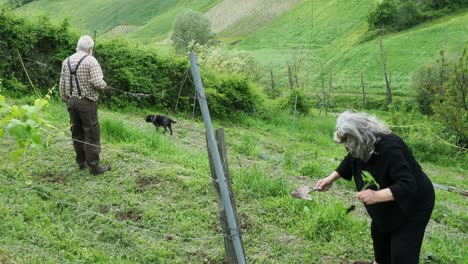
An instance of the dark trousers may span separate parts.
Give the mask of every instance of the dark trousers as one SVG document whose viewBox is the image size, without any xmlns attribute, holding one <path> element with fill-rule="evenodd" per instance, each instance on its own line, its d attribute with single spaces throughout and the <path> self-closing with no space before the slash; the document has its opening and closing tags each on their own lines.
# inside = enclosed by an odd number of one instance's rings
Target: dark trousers
<svg viewBox="0 0 468 264">
<path fill-rule="evenodd" d="M 97 111 L 97 103 L 89 99 L 85 98 L 80 99 L 76 97 L 67 98 L 67 108 L 70 116 L 71 128 L 73 143 L 76 154 L 76 161 L 79 166 L 85 166 L 86 164 L 91 167 L 97 166 L 99 162 L 99 155 L 101 150 L 100 143 L 100 130 Z"/>
<path fill-rule="evenodd" d="M 418 264 L 419 262 L 420 250 L 422 245 L 425 229 L 431 216 L 432 210 L 420 212 L 410 217 L 407 222 L 397 229 L 391 232 L 380 232 L 372 223 L 371 228 L 371 233 L 373 242 L 375 261 L 380 264 Z"/>
</svg>

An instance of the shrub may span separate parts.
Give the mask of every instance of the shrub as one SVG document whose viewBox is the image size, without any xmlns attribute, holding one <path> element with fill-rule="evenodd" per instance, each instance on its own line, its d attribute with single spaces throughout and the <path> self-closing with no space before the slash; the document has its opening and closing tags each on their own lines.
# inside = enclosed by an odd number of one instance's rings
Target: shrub
<svg viewBox="0 0 468 264">
<path fill-rule="evenodd" d="M 413 26 L 423 22 L 429 18 L 443 15 L 454 11 L 460 8 L 468 6 L 468 2 L 463 0 L 425 0 L 421 1 L 411 0 L 384 0 L 379 4 L 377 5 L 376 9 L 370 12 L 368 16 L 368 21 L 370 28 L 382 28 L 384 27 L 397 30 L 402 30 Z"/>
<path fill-rule="evenodd" d="M 123 40 L 114 40 L 105 42 L 99 42 L 95 49 L 95 56 L 100 63 L 104 73 L 104 78 L 111 87 L 122 90 L 127 93 L 108 92 L 101 97 L 109 106 L 124 107 L 131 105 L 138 107 L 156 105 L 169 111 L 174 109 L 177 102 L 177 111 L 192 111 L 194 87 L 188 82 L 189 66 L 186 57 L 170 56 L 163 56 L 150 48 L 136 49 Z M 31 94 L 28 80 L 22 67 L 18 62 L 18 52 L 20 52 L 33 84 L 44 93 L 58 83 L 62 61 L 74 52 L 78 36 L 69 32 L 69 24 L 66 19 L 59 25 L 52 25 L 47 17 L 42 17 L 36 25 L 22 18 L 17 17 L 6 11 L 0 14 L 0 75 L 4 79 L 3 83 L 7 93 Z M 253 113 L 259 100 L 254 92 L 253 85 L 248 79 L 239 75 L 233 76 L 220 75 L 211 73 L 209 69 L 203 69 L 205 76 L 204 82 L 208 84 L 207 91 L 214 109 L 214 116 L 226 118 L 237 112 Z M 128 92 L 135 94 L 141 93 L 153 95 L 149 98 L 132 96 Z"/>
<path fill-rule="evenodd" d="M 421 8 L 415 1 L 411 0 L 400 0 L 400 3 L 397 24 L 397 29 L 400 30 L 408 28 L 418 24 L 426 19 L 425 18 L 425 17 L 421 9 Z"/>
<path fill-rule="evenodd" d="M 209 40 L 212 36 L 211 27 L 211 23 L 208 18 L 197 12 L 191 10 L 187 10 L 179 14 L 175 19 L 173 30 L 173 33 L 171 38 L 176 51 L 181 52 L 187 51 L 190 43 L 192 42 L 203 45 L 208 43 Z"/>
<path fill-rule="evenodd" d="M 418 92 L 418 101 L 420 109 L 425 113 L 433 111 L 435 119 L 443 124 L 459 138 L 459 144 L 464 145 L 468 145 L 468 76 L 468 57 L 466 46 L 457 60 L 446 60 L 444 52 L 440 52 L 440 57 L 436 65 L 426 65 L 418 74 L 415 78 L 414 86 Z"/>
<path fill-rule="evenodd" d="M 436 73 L 433 65 L 425 65 L 416 71 L 413 80 L 413 86 L 417 93 L 416 100 L 420 112 L 424 114 L 431 115 L 433 114 L 432 106 L 431 106 L 434 100 L 434 94 L 432 90 L 432 86 L 436 83 Z"/>
<path fill-rule="evenodd" d="M 368 22 L 372 28 L 380 28 L 383 26 L 392 26 L 397 22 L 398 4 L 396 0 L 384 0 L 379 4 L 375 10 L 369 13 L 368 18 Z"/>
<path fill-rule="evenodd" d="M 236 73 L 244 76 L 253 81 L 258 81 L 260 77 L 260 67 L 257 62 L 248 52 L 235 50 L 220 49 L 203 45 L 195 44 L 193 49 L 197 54 L 200 65 L 204 68 L 216 72 L 226 74 Z"/>
<path fill-rule="evenodd" d="M 298 113 L 305 114 L 309 113 L 309 112 L 312 107 L 312 103 L 310 99 L 305 94 L 303 90 L 299 89 L 294 89 L 284 98 L 283 103 L 283 108 L 288 109 L 292 111 L 294 111 L 296 104 L 296 109 Z M 297 97 L 297 106 L 296 103 L 296 95 Z"/>
<path fill-rule="evenodd" d="M 213 78 L 209 73 L 204 80 L 205 91 L 211 114 L 216 117 L 221 118 L 229 118 L 227 117 L 235 118 L 235 113 L 238 112 L 253 113 L 256 109 L 257 105 L 259 102 L 259 97 L 254 88 L 253 84 L 240 75 L 220 75 L 216 78 Z"/>
</svg>

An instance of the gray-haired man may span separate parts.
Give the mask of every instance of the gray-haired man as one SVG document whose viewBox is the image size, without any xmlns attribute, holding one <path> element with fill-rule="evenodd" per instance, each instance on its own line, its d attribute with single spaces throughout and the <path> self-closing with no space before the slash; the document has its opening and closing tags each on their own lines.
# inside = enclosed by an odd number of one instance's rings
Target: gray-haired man
<svg viewBox="0 0 468 264">
<path fill-rule="evenodd" d="M 95 175 L 103 173 L 110 170 L 111 166 L 103 166 L 99 165 L 99 155 L 101 150 L 100 143 L 100 130 L 97 111 L 97 103 L 98 97 L 97 90 L 106 88 L 107 84 L 103 79 L 103 74 L 100 66 L 98 62 L 92 55 L 94 42 L 90 36 L 85 35 L 80 38 L 77 45 L 77 52 L 63 61 L 60 82 L 60 91 L 62 100 L 66 103 L 70 118 L 73 143 L 76 154 L 76 162 L 78 163 L 80 170 L 86 169 L 86 165 L 88 165 L 92 174 Z"/>
</svg>

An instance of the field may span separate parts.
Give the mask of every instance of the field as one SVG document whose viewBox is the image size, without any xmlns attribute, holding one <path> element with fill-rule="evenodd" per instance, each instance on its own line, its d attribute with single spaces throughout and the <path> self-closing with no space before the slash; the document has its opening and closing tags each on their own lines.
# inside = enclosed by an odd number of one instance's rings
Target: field
<svg viewBox="0 0 468 264">
<path fill-rule="evenodd" d="M 125 36 L 136 40 L 143 43 L 149 43 L 166 38 L 172 28 L 173 21 L 177 13 L 188 8 L 202 12 L 206 12 L 211 7 L 216 4 L 220 0 L 199 0 L 195 1 L 185 0 L 172 1 L 168 0 L 158 1 L 146 1 L 142 0 L 134 1 L 121 0 L 117 1 L 109 0 L 103 1 L 97 0 L 89 1 L 84 5 L 78 1 L 68 0 L 59 2 L 51 0 L 40 0 L 28 4 L 22 7 L 17 11 L 22 15 L 36 17 L 39 15 L 47 15 L 55 21 L 60 21 L 66 18 L 70 18 L 70 23 L 75 27 L 90 35 L 95 31 L 100 35 L 104 34 L 120 26 L 135 27 L 131 32 L 126 32 Z"/>
<path fill-rule="evenodd" d="M 0 262 L 5 263 L 222 263 L 224 251 L 218 220 L 215 194 L 210 180 L 204 136 L 204 127 L 199 117 L 191 120 L 176 116 L 175 132 L 173 136 L 156 132 L 153 126 L 144 122 L 143 117 L 157 109 L 128 109 L 117 112 L 101 109 L 100 118 L 103 141 L 102 164 L 112 164 L 113 170 L 109 173 L 94 177 L 77 169 L 67 127 L 69 119 L 62 103 L 52 102 L 44 116 L 59 128 L 48 149 L 35 155 L 27 155 L 18 162 L 1 162 L 0 167 L 0 205 L 2 213 L 0 217 Z M 292 131 L 293 116 L 285 112 L 269 118 L 246 117 L 242 123 L 214 123 L 225 128 L 229 162 L 247 256 L 249 263 L 349 263 L 361 259 L 371 259 L 372 255 L 368 218 L 363 208 L 355 199 L 353 185 L 344 181 L 338 182 L 329 193 L 312 194 L 313 201 L 294 200 L 289 194 L 294 187 L 310 185 L 333 170 L 345 154 L 344 149 L 332 142 L 335 117 L 314 112 L 306 116 L 299 116 Z M 425 263 L 468 263 L 466 197 L 437 189 L 437 204 L 427 232 L 422 254 Z M 428 130 L 416 129 L 396 129 L 410 144 L 432 181 L 439 184 L 467 189 L 466 178 L 466 154 L 445 156 L 444 152 L 454 153 L 451 147 L 438 140 Z M 390 113 L 375 112 L 392 125 L 397 117 Z M 14 146 L 2 140 L 1 155 L 5 156 Z M 357 204 L 356 212 L 346 215 L 345 209 L 351 204 Z M 433 142 L 434 149 L 427 149 L 425 142 Z M 429 156 L 436 156 L 435 162 L 428 162 Z M 414 116 L 421 122 L 425 123 L 424 119 Z"/>
<path fill-rule="evenodd" d="M 374 39 L 367 40 L 367 15 L 375 6 L 375 1 L 304 1 L 292 10 L 277 18 L 265 27 L 261 27 L 254 34 L 250 34 L 231 41 L 239 41 L 236 48 L 250 51 L 265 67 L 273 69 L 277 75 L 283 78 L 283 84 L 287 84 L 287 64 L 294 64 L 294 58 L 304 60 L 301 66 L 301 79 L 306 83 L 312 83 L 313 88 L 318 89 L 320 81 L 319 77 L 321 66 L 326 76 L 332 71 L 335 88 L 342 90 L 355 92 L 360 90 L 360 73 L 363 72 L 367 88 L 377 90 L 383 90 L 384 82 L 378 34 Z M 468 10 L 460 10 L 458 13 L 428 22 L 411 29 L 402 32 L 385 35 L 382 40 L 387 56 L 388 69 L 393 89 L 411 94 L 411 81 L 413 73 L 422 65 L 434 62 L 441 50 L 446 50 L 448 54 L 459 53 L 468 41 L 468 31 L 466 27 L 468 23 Z"/>
<path fill-rule="evenodd" d="M 165 46 L 176 14 L 185 8 L 190 8 L 204 13 L 212 20 L 214 31 L 223 44 L 219 48 L 245 50 L 257 59 L 262 68 L 263 80 L 265 85 L 270 81 L 269 69 L 273 70 L 277 84 L 287 87 L 287 65 L 296 63 L 300 66 L 299 81 L 308 89 L 317 90 L 320 85 L 321 67 L 327 79 L 332 72 L 334 88 L 343 93 L 356 93 L 361 89 L 360 73 L 363 73 L 366 86 L 372 94 L 383 91 L 384 83 L 379 46 L 379 33 L 368 32 L 367 16 L 379 1 L 373 0 L 361 1 L 357 0 L 345 1 L 332 0 L 276 1 L 274 5 L 269 1 L 260 0 L 252 1 L 211 0 L 195 1 L 188 0 L 168 1 L 133 1 L 115 0 L 99 1 L 95 0 L 83 5 L 78 1 L 68 0 L 64 1 L 38 0 L 17 9 L 18 14 L 29 16 L 47 13 L 54 21 L 60 21 L 66 17 L 70 17 L 72 26 L 90 35 L 97 29 L 98 37 L 102 35 L 107 38 L 123 37 L 142 44 Z M 445 50 L 448 55 L 459 54 L 468 40 L 468 13 L 465 8 L 453 14 L 429 21 L 418 26 L 401 32 L 388 34 L 383 37 L 383 43 L 387 56 L 388 69 L 393 90 L 399 94 L 412 95 L 411 81 L 416 70 L 425 64 L 434 62 L 441 50 Z"/>
</svg>

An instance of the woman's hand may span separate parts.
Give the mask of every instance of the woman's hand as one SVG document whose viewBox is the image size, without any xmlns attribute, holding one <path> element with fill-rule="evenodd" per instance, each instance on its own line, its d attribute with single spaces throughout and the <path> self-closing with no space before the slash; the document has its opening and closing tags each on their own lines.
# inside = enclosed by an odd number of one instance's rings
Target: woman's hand
<svg viewBox="0 0 468 264">
<path fill-rule="evenodd" d="M 389 188 L 387 188 L 377 191 L 376 191 L 368 189 L 365 190 L 357 193 L 356 197 L 360 200 L 367 205 L 370 205 L 382 202 L 389 201 L 393 201 L 394 199 L 393 195 Z"/>
<path fill-rule="evenodd" d="M 335 171 L 334 171 L 327 177 L 318 181 L 316 184 L 315 188 L 319 191 L 324 192 L 329 190 L 332 186 L 333 182 L 340 178 L 340 175 Z"/>
<path fill-rule="evenodd" d="M 331 187 L 333 183 L 333 181 L 329 181 L 331 180 L 327 177 L 326 178 L 319 180 L 316 184 L 315 188 L 319 191 L 323 192 L 328 191 Z"/>
<path fill-rule="evenodd" d="M 357 193 L 356 197 L 365 204 L 367 205 L 371 205 L 379 202 L 377 193 L 373 190 L 367 189 L 363 191 Z"/>
</svg>

